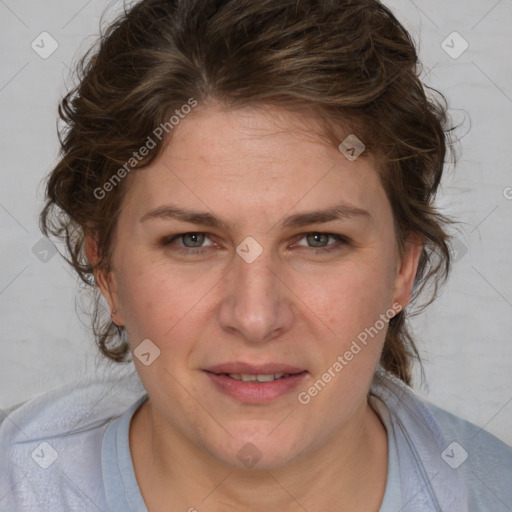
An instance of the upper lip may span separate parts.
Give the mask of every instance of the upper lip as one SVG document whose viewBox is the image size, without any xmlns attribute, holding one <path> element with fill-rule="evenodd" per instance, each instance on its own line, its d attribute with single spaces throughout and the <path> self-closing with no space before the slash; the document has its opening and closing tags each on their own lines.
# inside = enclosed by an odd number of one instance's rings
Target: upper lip
<svg viewBox="0 0 512 512">
<path fill-rule="evenodd" d="M 292 366 L 287 364 L 281 363 L 252 364 L 243 362 L 230 362 L 216 365 L 206 368 L 203 370 L 219 374 L 223 373 L 230 374 L 242 374 L 257 375 L 281 373 L 290 374 L 295 374 L 307 371 L 302 368 Z"/>
</svg>

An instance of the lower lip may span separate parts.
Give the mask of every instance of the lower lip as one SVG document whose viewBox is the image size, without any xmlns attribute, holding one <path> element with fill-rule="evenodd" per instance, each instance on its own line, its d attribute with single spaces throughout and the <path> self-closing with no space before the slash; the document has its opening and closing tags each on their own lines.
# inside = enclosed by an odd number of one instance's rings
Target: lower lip
<svg viewBox="0 0 512 512">
<path fill-rule="evenodd" d="M 226 375 L 220 375 L 206 371 L 206 373 L 217 388 L 224 393 L 234 398 L 247 403 L 263 403 L 268 402 L 283 396 L 295 389 L 308 373 L 306 371 L 268 382 L 246 382 L 234 379 Z"/>
</svg>

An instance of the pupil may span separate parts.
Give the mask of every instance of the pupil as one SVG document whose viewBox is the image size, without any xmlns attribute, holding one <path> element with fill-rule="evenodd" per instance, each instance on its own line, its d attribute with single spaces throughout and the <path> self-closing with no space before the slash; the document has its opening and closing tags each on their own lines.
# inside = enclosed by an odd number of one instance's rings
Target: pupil
<svg viewBox="0 0 512 512">
<path fill-rule="evenodd" d="M 308 243 L 313 246 L 316 247 L 324 246 L 327 243 L 328 239 L 328 235 L 320 233 L 314 233 L 308 235 Z"/>
<path fill-rule="evenodd" d="M 204 234 L 198 233 L 194 233 L 190 234 L 187 234 L 183 236 L 183 241 L 185 246 L 190 247 L 200 247 L 204 241 Z M 187 242 L 191 241 L 191 243 Z"/>
</svg>

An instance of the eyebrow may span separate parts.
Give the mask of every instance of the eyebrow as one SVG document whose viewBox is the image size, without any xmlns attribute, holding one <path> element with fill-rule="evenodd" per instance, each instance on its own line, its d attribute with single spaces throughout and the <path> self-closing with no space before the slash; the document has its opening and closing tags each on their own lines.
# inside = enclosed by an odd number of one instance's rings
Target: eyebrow
<svg viewBox="0 0 512 512">
<path fill-rule="evenodd" d="M 349 220 L 361 218 L 369 220 L 373 219 L 369 212 L 360 208 L 346 204 L 341 204 L 325 209 L 295 214 L 288 217 L 281 223 L 282 228 L 300 227 L 312 224 L 319 224 L 337 220 Z M 183 209 L 172 205 L 165 205 L 156 208 L 144 214 L 140 221 L 141 222 L 151 219 L 175 219 L 189 223 L 207 226 L 212 228 L 227 229 L 231 229 L 231 224 L 227 223 L 218 217 L 209 213 Z"/>
</svg>

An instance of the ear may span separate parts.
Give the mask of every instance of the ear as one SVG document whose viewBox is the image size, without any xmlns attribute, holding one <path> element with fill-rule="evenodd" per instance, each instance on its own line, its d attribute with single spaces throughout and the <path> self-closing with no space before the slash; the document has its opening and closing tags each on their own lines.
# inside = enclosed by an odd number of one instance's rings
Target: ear
<svg viewBox="0 0 512 512">
<path fill-rule="evenodd" d="M 116 279 L 114 273 L 102 267 L 97 265 L 101 258 L 97 239 L 90 235 L 86 235 L 85 240 L 85 250 L 86 256 L 89 262 L 94 268 L 94 274 L 97 285 L 108 304 L 111 314 L 112 319 L 116 325 L 123 326 L 123 320 L 121 312 Z"/>
<path fill-rule="evenodd" d="M 404 246 L 404 253 L 399 264 L 400 266 L 395 277 L 394 298 L 394 302 L 399 303 L 402 307 L 402 311 L 407 306 L 411 299 L 414 282 L 420 258 L 423 248 L 424 237 L 421 233 L 415 232 L 406 239 Z"/>
</svg>

